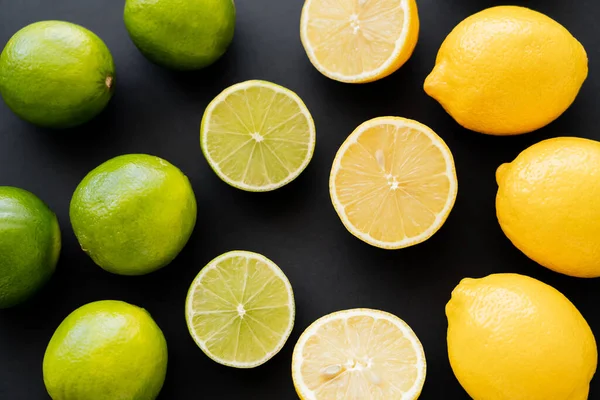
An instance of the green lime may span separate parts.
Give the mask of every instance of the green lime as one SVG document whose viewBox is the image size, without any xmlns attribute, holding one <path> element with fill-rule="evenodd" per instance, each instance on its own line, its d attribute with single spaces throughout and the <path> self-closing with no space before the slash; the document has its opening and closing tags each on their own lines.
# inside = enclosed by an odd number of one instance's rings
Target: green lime
<svg viewBox="0 0 600 400">
<path fill-rule="evenodd" d="M 195 70 L 203 68 L 215 62 L 225 53 L 234 36 L 235 20 L 235 6 L 233 0 L 126 0 L 124 15 L 125 25 L 134 43 L 145 56 L 154 63 L 177 70 Z"/>
<path fill-rule="evenodd" d="M 21 118 L 39 126 L 53 128 L 65 128 L 79 125 L 91 119 L 103 110 L 112 96 L 115 83 L 115 68 L 111 54 L 102 40 L 92 32 L 78 25 L 60 21 L 44 21 L 29 25 L 17 32 L 9 41 L 0 56 L 0 93 L 9 107 Z"/>
<path fill-rule="evenodd" d="M 219 256 L 202 269 L 191 285 L 186 300 L 186 318 L 189 331 L 193 339 L 205 354 L 218 363 L 237 368 L 252 368 L 265 363 L 278 353 L 287 341 L 294 325 L 295 309 L 294 295 L 290 283 L 285 275 L 277 265 L 262 255 L 246 251 L 232 251 Z"/>
<path fill-rule="evenodd" d="M 82 248 L 98 265 L 109 272 L 125 275 L 140 275 L 152 272 L 170 263 L 187 243 L 196 223 L 196 200 L 189 180 L 178 168 L 158 157 L 141 154 L 131 154 L 113 158 L 91 171 L 78 186 L 71 200 L 70 211 L 71 224 Z"/>
<path fill-rule="evenodd" d="M 166 376 L 168 355 L 166 341 L 161 330 L 146 310 L 121 301 L 97 301 L 80 307 L 65 318 L 53 335 L 46 350 L 43 362 L 43 376 L 47 391 L 53 400 L 154 400 L 158 395 L 162 387 Z"/>
<path fill-rule="evenodd" d="M 4 186 L 0 188 L 0 308 L 5 308 L 13 306 L 22 302 L 31 296 L 48 281 L 54 272 L 61 248 L 61 236 L 58 222 L 54 213 L 37 197 L 31 193 L 22 189 Z"/>
<path fill-rule="evenodd" d="M 223 181 L 237 188 L 249 191 L 269 191 L 281 187 L 295 179 L 306 167 L 312 158 L 315 146 L 315 127 L 311 114 L 300 98 L 293 92 L 281 86 L 265 81 L 253 80 L 240 83 L 227 88 L 212 101 L 206 109 L 202 120 L 200 137 L 202 150 L 210 166 Z"/>
</svg>

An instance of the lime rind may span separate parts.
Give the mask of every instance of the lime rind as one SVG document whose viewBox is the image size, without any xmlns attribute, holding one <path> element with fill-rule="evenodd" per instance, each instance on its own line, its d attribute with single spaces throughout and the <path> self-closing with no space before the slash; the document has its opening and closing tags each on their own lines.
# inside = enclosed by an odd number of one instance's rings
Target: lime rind
<svg viewBox="0 0 600 400">
<path fill-rule="evenodd" d="M 212 360 L 220 364 L 231 367 L 245 369 L 257 367 L 265 363 L 273 357 L 283 348 L 293 329 L 295 317 L 295 304 L 293 292 L 290 282 L 281 269 L 272 261 L 260 254 L 247 251 L 230 251 L 215 258 L 206 265 L 195 278 L 191 285 L 186 298 L 186 322 L 191 336 L 200 349 Z M 263 308 L 287 308 L 289 313 L 286 326 L 281 333 L 278 341 L 268 350 L 264 356 L 251 361 L 241 362 L 225 358 L 217 355 L 207 347 L 207 342 L 211 338 L 205 339 L 199 336 L 194 327 L 194 318 L 198 313 L 194 308 L 194 293 L 202 284 L 208 273 L 219 268 L 225 262 L 234 258 L 243 258 L 247 260 L 253 260 L 266 266 L 273 275 L 263 286 L 250 295 L 245 302 L 247 304 L 264 290 L 271 280 L 279 279 L 285 288 L 287 296 L 287 304 Z M 224 311 L 207 310 L 206 313 L 227 314 L 228 318 L 224 318 L 223 328 L 231 324 L 233 320 L 240 321 L 238 304 L 237 308 L 229 299 L 220 298 L 222 306 L 226 304 L 232 308 Z M 242 296 L 246 295 L 247 273 L 246 269 L 246 279 L 243 284 Z M 224 283 L 232 297 L 235 297 L 228 283 Z M 254 342 L 260 342 L 259 338 L 254 334 Z M 237 346 L 240 340 L 238 329 Z M 215 334 L 222 333 L 222 329 Z M 254 310 L 248 308 L 248 312 Z"/>
<path fill-rule="evenodd" d="M 226 89 L 217 96 L 208 106 L 205 111 L 202 121 L 200 139 L 202 152 L 210 166 L 219 178 L 231 186 L 243 190 L 253 192 L 263 192 L 275 190 L 286 185 L 298 177 L 308 165 L 311 160 L 314 153 L 316 138 L 316 131 L 314 121 L 308 109 L 305 104 L 297 94 L 290 90 L 279 85 L 270 82 L 258 80 L 251 80 L 236 84 Z M 298 112 L 304 116 L 308 127 L 308 140 L 305 144 L 307 145 L 306 153 L 301 162 L 297 167 L 292 170 L 288 170 L 287 176 L 279 181 L 259 185 L 249 184 L 238 179 L 234 179 L 222 170 L 219 165 L 219 162 L 212 157 L 208 149 L 209 145 L 208 140 L 209 134 L 211 127 L 211 119 L 214 109 L 219 105 L 225 102 L 228 97 L 237 92 L 245 91 L 252 88 L 263 88 L 283 95 L 294 102 L 298 108 Z M 248 134 L 248 139 L 252 140 L 252 132 L 242 132 L 242 134 Z M 281 162 L 276 153 L 270 150 L 275 159 Z M 265 170 L 268 168 L 265 163 Z M 252 153 L 249 158 L 253 157 Z"/>
</svg>

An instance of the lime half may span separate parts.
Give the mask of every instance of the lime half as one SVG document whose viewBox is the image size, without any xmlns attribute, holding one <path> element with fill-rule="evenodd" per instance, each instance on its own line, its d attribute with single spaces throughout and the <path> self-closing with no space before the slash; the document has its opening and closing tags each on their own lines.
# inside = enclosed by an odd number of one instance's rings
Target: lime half
<svg viewBox="0 0 600 400">
<path fill-rule="evenodd" d="M 232 251 L 219 256 L 202 269 L 191 285 L 186 301 L 186 320 L 191 336 L 206 355 L 220 364 L 238 368 L 250 368 L 258 366 L 266 362 L 279 352 L 289 337 L 294 324 L 295 308 L 293 293 L 290 283 L 279 267 L 262 255 L 245 251 Z"/>
<path fill-rule="evenodd" d="M 315 144 L 315 128 L 313 119 L 304 103 L 295 93 L 281 86 L 265 81 L 252 80 L 231 86 L 216 97 L 208 106 L 203 116 L 201 128 L 201 147 L 208 162 L 217 175 L 225 182 L 237 188 L 249 191 L 270 191 L 281 187 L 295 179 L 307 166 L 313 155 Z"/>
</svg>

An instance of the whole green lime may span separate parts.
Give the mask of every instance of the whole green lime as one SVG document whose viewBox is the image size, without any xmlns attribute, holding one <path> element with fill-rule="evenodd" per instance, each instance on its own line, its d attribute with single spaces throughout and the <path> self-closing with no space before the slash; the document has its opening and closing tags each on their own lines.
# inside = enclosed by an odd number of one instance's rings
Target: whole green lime
<svg viewBox="0 0 600 400">
<path fill-rule="evenodd" d="M 232 41 L 234 34 L 236 10 L 233 0 L 126 0 L 124 15 L 125 25 L 134 43 L 144 55 L 154 63 L 170 68 L 180 70 L 195 70 L 203 68 L 213 63 L 223 55 Z"/>
<path fill-rule="evenodd" d="M 115 68 L 111 54 L 101 39 L 92 32 L 78 25 L 60 21 L 44 21 L 31 24 L 17 32 L 9 41 L 0 56 L 0 93 L 11 110 L 23 119 L 39 126 L 53 128 L 64 128 L 76 126 L 88 121 L 103 110 L 112 96 L 115 83 Z"/>
<path fill-rule="evenodd" d="M 43 362 L 43 377 L 46 388 L 52 400 L 154 400 L 158 395 L 162 387 L 166 376 L 168 356 L 166 340 L 161 330 L 146 310 L 121 301 L 97 301 L 83 306 L 71 313 L 59 326 L 52 337 L 46 350 Z"/>
<path fill-rule="evenodd" d="M 22 189 L 4 186 L 0 188 L 0 308 L 6 308 L 19 304 L 31 296 L 48 281 L 54 272 L 61 248 L 61 236 L 58 222 L 54 213 L 37 197 L 31 193 Z"/>
<path fill-rule="evenodd" d="M 158 157 L 141 154 L 131 154 L 113 158 L 91 171 L 77 187 L 70 204 L 70 217 L 72 226 L 82 248 L 102 268 L 113 273 L 125 275 L 140 275 L 152 272 L 170 263 L 187 243 L 196 222 L 196 200 L 189 180 L 178 168 Z"/>
</svg>

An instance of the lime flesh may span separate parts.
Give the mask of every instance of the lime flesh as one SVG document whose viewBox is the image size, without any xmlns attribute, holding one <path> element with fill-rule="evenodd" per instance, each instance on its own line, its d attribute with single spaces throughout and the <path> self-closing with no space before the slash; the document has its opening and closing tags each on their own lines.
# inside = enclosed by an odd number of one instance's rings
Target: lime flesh
<svg viewBox="0 0 600 400">
<path fill-rule="evenodd" d="M 66 128 L 76 126 L 88 121 L 103 110 L 112 96 L 115 84 L 115 68 L 112 56 L 103 41 L 92 32 L 78 25 L 60 21 L 44 21 L 29 25 L 17 32 L 9 41 L 0 56 L 0 93 L 9 107 L 21 118 L 39 126 L 53 128 Z"/>
<path fill-rule="evenodd" d="M 197 209 L 195 197 L 189 180 L 178 168 L 158 157 L 141 154 L 131 154 L 114 158 L 104 163 L 89 173 L 78 186 L 71 201 L 70 210 L 71 223 L 81 246 L 99 266 L 110 272 L 125 275 L 142 275 L 156 270 L 170 263 L 186 244 L 195 226 Z"/>
<path fill-rule="evenodd" d="M 58 222 L 56 216 L 41 200 L 31 193 L 22 189 L 11 187 L 0 187 L 0 308 L 6 308 L 21 303 L 35 293 L 52 276 L 58 260 L 61 247 L 61 236 Z"/>
<path fill-rule="evenodd" d="M 52 337 L 46 351 L 43 362 L 43 376 L 47 391 L 53 400 L 154 400 L 160 392 L 166 375 L 167 365 L 167 344 L 162 332 L 149 314 L 144 309 L 119 301 L 98 301 L 83 306 L 71 313 L 59 326 Z"/>
<path fill-rule="evenodd" d="M 233 251 L 219 256 L 202 269 L 190 287 L 186 302 L 186 317 L 189 331 L 198 346 L 213 360 L 224 365 L 240 368 L 251 368 L 265 363 L 280 351 L 287 340 L 293 327 L 295 312 L 294 298 L 290 283 L 281 270 L 271 261 L 262 255 L 245 251 Z"/>
<path fill-rule="evenodd" d="M 283 186 L 298 177 L 311 160 L 315 145 L 315 128 L 313 120 L 306 106 L 294 92 L 273 83 L 262 81 L 247 81 L 230 87 L 217 96 L 208 106 L 203 117 L 201 129 L 201 146 L 208 163 L 220 178 L 232 186 L 249 191 L 269 191 Z"/>
</svg>

